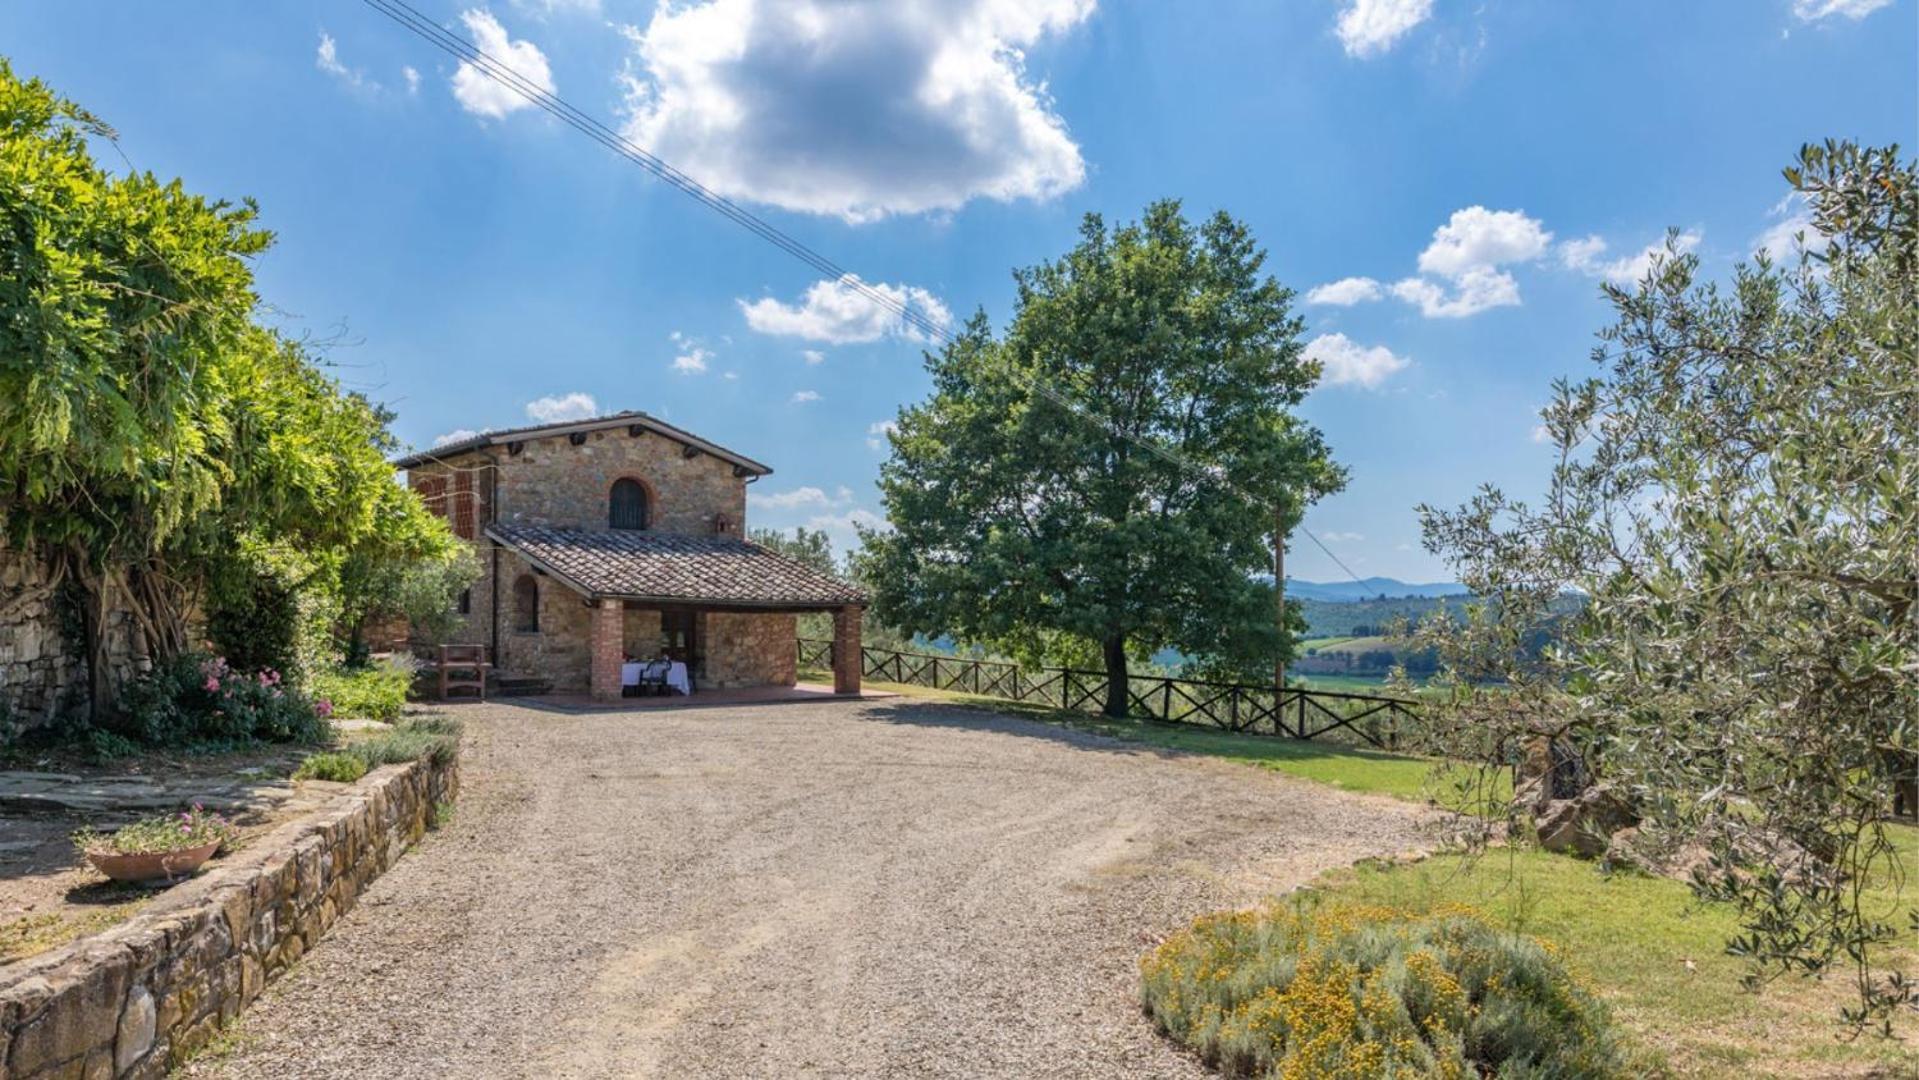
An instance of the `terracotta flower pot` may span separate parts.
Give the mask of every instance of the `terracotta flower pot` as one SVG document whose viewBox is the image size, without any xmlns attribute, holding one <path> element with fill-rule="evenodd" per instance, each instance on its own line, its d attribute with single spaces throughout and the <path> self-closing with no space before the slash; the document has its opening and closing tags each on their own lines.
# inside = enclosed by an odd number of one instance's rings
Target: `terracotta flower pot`
<svg viewBox="0 0 1919 1080">
<path fill-rule="evenodd" d="M 184 877 L 196 870 L 213 855 L 220 845 L 218 840 L 201 846 L 161 852 L 126 854 L 103 851 L 86 851 L 86 857 L 93 866 L 115 881 L 136 883 Z"/>
</svg>

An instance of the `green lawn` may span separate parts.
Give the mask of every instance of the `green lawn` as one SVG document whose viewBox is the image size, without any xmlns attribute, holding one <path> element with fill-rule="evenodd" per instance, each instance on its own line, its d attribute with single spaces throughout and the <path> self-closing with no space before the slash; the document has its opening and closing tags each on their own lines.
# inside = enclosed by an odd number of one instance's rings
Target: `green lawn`
<svg viewBox="0 0 1919 1080">
<path fill-rule="evenodd" d="M 1499 849 L 1475 858 L 1447 854 L 1416 863 L 1362 866 L 1332 873 L 1321 884 L 1325 893 L 1338 900 L 1384 904 L 1420 912 L 1442 903 L 1469 904 L 1512 928 L 1557 943 L 1576 972 L 1606 1000 L 1640 1045 L 1681 1076 L 1861 1076 L 1874 1068 L 1919 1069 L 1919 1022 L 1906 1018 L 1903 1042 L 1887 1042 L 1868 1034 L 1849 1040 L 1834 1020 L 1852 988 L 1843 969 L 1822 981 L 1785 977 L 1753 993 L 1741 989 L 1742 961 L 1725 953 L 1726 941 L 1737 931 L 1736 912 L 1724 906 L 1699 903 L 1683 883 L 1628 874 L 1603 875 L 1594 863 L 1539 851 Z M 1888 913 L 1910 906 L 1916 890 L 1908 885 L 1903 898 L 1883 882 L 1871 899 Z M 1899 842 L 1907 872 L 1919 867 L 1919 830 L 1902 828 Z M 1909 969 L 1919 957 L 1908 952 L 1903 961 Z"/>
<path fill-rule="evenodd" d="M 1377 793 L 1418 801 L 1449 790 L 1456 772 L 1430 759 L 1272 736 L 1243 734 L 1188 725 L 1110 719 L 1101 716 L 917 686 L 868 681 L 868 687 L 970 707 L 994 711 L 1161 748 L 1224 758 L 1353 791 Z M 1506 783 L 1503 772 L 1495 782 Z"/>
</svg>

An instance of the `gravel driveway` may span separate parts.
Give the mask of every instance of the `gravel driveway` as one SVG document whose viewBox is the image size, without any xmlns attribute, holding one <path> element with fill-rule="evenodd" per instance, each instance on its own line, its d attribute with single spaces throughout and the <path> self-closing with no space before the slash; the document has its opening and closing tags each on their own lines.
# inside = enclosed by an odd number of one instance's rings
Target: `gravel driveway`
<svg viewBox="0 0 1919 1080">
<path fill-rule="evenodd" d="M 1203 1069 L 1159 1039 L 1135 1003 L 1135 965 L 1142 950 L 1193 915 L 1292 887 L 1328 867 L 1419 848 L 1424 834 L 1417 809 L 1215 760 L 1177 756 L 1019 720 L 922 703 L 877 701 L 567 716 L 510 705 L 468 706 L 462 801 L 454 819 L 371 887 L 358 907 L 243 1017 L 235 1050 L 191 1065 L 188 1076 L 754 1076 L 1205 1076 Z"/>
</svg>

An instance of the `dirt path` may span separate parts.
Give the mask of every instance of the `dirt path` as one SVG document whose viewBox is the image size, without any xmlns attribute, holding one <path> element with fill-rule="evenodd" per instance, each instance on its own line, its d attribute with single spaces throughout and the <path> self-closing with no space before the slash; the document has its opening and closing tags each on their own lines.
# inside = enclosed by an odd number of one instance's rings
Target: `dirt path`
<svg viewBox="0 0 1919 1080">
<path fill-rule="evenodd" d="M 1150 942 L 1196 914 L 1294 886 L 1325 868 L 1420 846 L 1419 814 L 1405 804 L 1347 794 L 1230 763 L 1180 757 L 975 712 L 887 702 L 572 716 L 501 705 L 469 707 L 462 801 L 454 822 L 400 862 L 300 965 L 247 1013 L 232 1052 L 193 1064 L 189 1076 L 1203 1076 L 1203 1070 L 1158 1039 L 1134 1003 L 1134 964 Z"/>
</svg>

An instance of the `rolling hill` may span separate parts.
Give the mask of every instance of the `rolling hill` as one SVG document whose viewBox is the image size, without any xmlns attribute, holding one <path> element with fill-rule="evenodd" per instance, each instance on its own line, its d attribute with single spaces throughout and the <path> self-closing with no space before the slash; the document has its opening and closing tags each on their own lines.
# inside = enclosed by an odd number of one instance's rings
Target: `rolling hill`
<svg viewBox="0 0 1919 1080">
<path fill-rule="evenodd" d="M 1285 590 L 1288 597 L 1337 603 L 1390 598 L 1419 597 L 1464 596 L 1468 591 L 1464 586 L 1454 582 L 1410 583 L 1387 577 L 1371 577 L 1355 581 L 1320 583 L 1295 579 L 1288 577 Z"/>
</svg>

